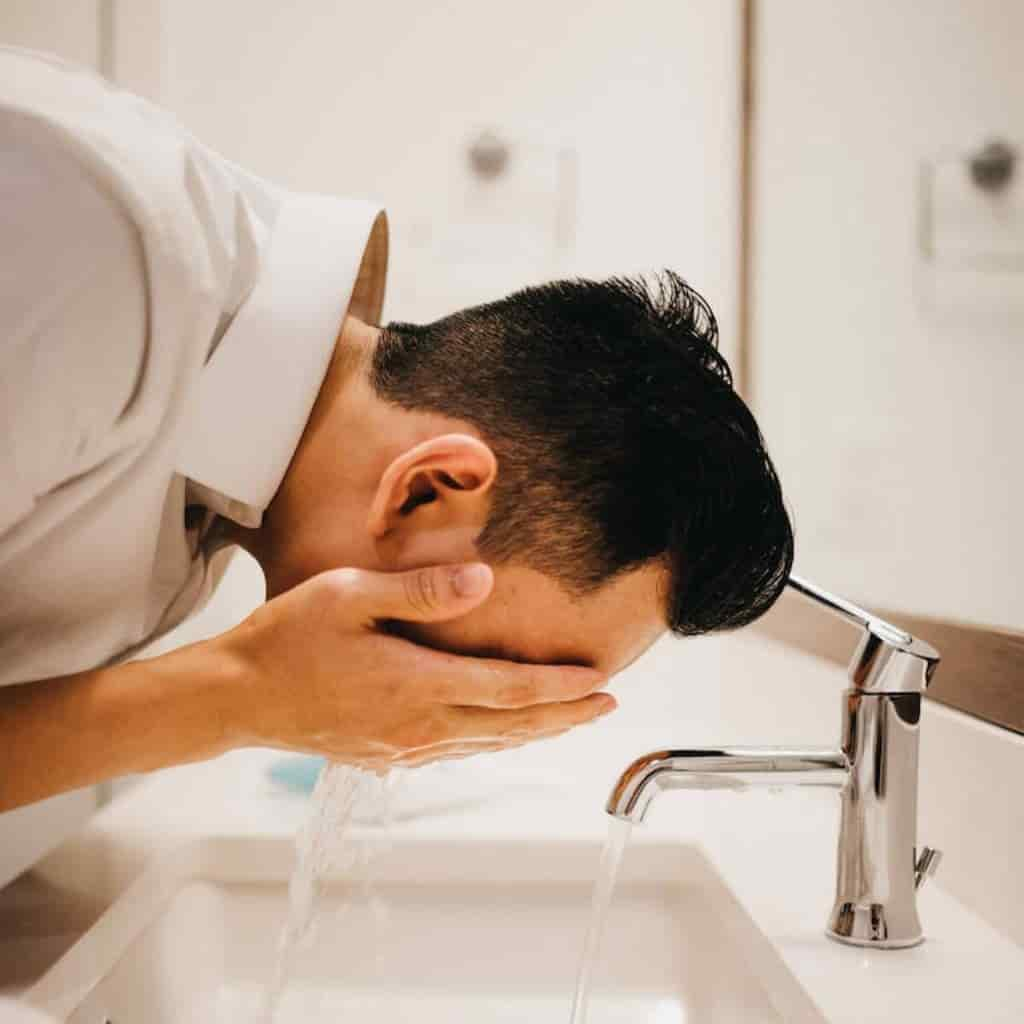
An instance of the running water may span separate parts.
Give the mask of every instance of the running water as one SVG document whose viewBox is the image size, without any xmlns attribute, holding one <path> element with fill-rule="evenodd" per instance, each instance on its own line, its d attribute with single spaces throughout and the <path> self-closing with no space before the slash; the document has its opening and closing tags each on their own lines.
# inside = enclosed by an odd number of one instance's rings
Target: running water
<svg viewBox="0 0 1024 1024">
<path fill-rule="evenodd" d="M 365 865 L 380 844 L 346 842 L 346 834 L 356 805 L 371 804 L 378 810 L 378 822 L 386 826 L 390 808 L 391 777 L 327 761 L 321 771 L 312 795 L 309 817 L 296 836 L 296 865 L 289 883 L 288 915 L 279 938 L 277 959 L 272 980 L 265 992 L 259 1018 L 263 1024 L 273 1024 L 298 950 L 311 939 L 320 884 L 326 874 L 332 870 L 350 877 L 356 869 Z"/>
<path fill-rule="evenodd" d="M 585 1024 L 593 972 L 598 959 L 609 907 L 619 869 L 620 863 L 631 832 L 631 822 L 614 817 L 610 819 L 608 836 L 603 851 L 592 899 L 591 914 L 578 975 L 571 1017 L 571 1024 Z"/>
</svg>

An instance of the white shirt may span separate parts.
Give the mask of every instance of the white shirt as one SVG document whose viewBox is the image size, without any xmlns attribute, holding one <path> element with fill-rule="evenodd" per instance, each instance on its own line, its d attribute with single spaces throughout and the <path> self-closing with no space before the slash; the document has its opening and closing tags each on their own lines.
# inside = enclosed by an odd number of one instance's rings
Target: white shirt
<svg viewBox="0 0 1024 1024">
<path fill-rule="evenodd" d="M 166 113 L 110 85 L 91 71 L 36 54 L 0 47 L 0 685 L 76 672 L 120 659 L 179 623 L 207 598 L 218 573 L 211 563 L 218 515 L 255 527 L 280 484 L 311 411 L 346 311 L 375 324 L 381 312 L 387 263 L 387 218 L 377 203 L 287 192 L 248 174 L 202 146 Z"/>
</svg>

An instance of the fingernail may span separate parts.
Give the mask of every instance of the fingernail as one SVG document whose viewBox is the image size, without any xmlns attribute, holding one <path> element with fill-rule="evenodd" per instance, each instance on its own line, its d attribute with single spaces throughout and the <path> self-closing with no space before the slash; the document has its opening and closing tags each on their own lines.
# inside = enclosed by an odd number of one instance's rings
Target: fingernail
<svg viewBox="0 0 1024 1024">
<path fill-rule="evenodd" d="M 457 568 L 453 571 L 451 579 L 453 590 L 457 596 L 465 598 L 475 597 L 485 592 L 490 582 L 491 574 L 487 566 L 478 563 Z"/>
<path fill-rule="evenodd" d="M 604 705 L 595 717 L 600 718 L 605 716 L 617 709 L 617 702 L 613 699 L 609 698 L 608 700 L 602 702 Z"/>
</svg>

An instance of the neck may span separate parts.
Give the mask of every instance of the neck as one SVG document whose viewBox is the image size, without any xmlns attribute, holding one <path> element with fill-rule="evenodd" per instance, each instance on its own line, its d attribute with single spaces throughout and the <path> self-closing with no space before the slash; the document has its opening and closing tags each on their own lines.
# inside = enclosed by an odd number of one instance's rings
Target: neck
<svg viewBox="0 0 1024 1024">
<path fill-rule="evenodd" d="M 331 486 L 348 489 L 356 482 L 358 454 L 367 451 L 364 433 L 369 424 L 364 414 L 370 390 L 365 371 L 380 329 L 347 315 L 339 332 L 332 357 L 306 425 L 281 483 L 257 528 L 246 528 L 234 522 L 226 523 L 225 534 L 228 543 L 237 544 L 256 558 L 268 580 L 280 575 L 281 533 L 294 528 L 301 509 L 318 488 L 312 485 L 323 476 L 316 467 L 326 450 L 331 454 Z M 344 438 L 344 445 L 335 443 Z"/>
</svg>

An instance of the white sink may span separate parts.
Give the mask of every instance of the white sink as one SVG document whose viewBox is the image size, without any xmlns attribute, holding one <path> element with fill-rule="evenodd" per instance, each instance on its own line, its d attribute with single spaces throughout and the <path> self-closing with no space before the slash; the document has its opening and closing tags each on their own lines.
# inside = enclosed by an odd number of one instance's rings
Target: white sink
<svg viewBox="0 0 1024 1024">
<path fill-rule="evenodd" d="M 372 888 L 363 892 L 333 880 L 323 891 L 324 911 L 313 945 L 301 951 L 278 1018 L 282 1022 L 442 1022 L 566 1024 L 600 850 L 595 842 L 464 841 L 401 839 L 374 863 Z M 261 991 L 272 976 L 293 857 L 292 844 L 284 839 L 228 837 L 195 841 L 152 866 L 29 994 L 29 1002 L 75 1024 L 194 1024 L 254 1021 Z M 824 1020 L 696 847 L 666 842 L 634 842 L 624 857 L 591 999 L 590 1024 L 689 1024 Z"/>
</svg>

